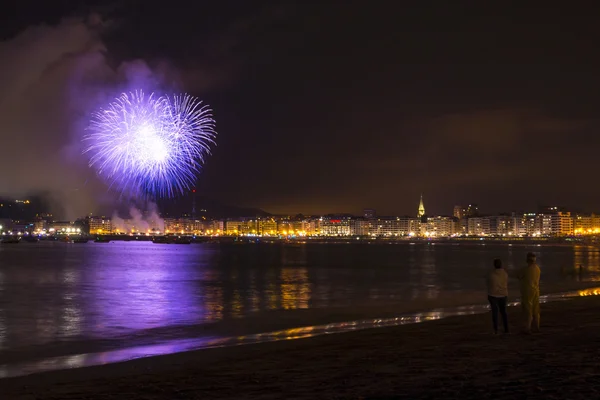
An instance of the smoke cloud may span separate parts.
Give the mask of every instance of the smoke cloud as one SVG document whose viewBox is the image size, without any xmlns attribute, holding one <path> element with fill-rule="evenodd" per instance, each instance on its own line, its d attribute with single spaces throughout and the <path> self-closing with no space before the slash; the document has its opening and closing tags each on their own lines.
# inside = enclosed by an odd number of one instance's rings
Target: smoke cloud
<svg viewBox="0 0 600 400">
<path fill-rule="evenodd" d="M 81 140 L 91 111 L 120 92 L 138 86 L 154 85 L 164 78 L 164 71 L 157 73 L 143 60 L 124 62 L 113 69 L 108 62 L 108 52 L 101 38 L 104 25 L 97 15 L 87 19 L 67 19 L 55 26 L 43 25 L 29 28 L 9 40 L 0 43 L 0 109 L 0 196 L 17 197 L 44 193 L 53 206 L 55 213 L 71 220 L 84 215 L 115 209 L 116 197 L 87 165 L 87 159 L 82 154 Z"/>
<path fill-rule="evenodd" d="M 149 203 L 145 212 L 133 206 L 129 208 L 129 214 L 126 218 L 122 218 L 117 211 L 114 212 L 111 218 L 113 229 L 117 229 L 121 232 L 138 232 L 145 233 L 149 231 L 157 231 L 164 232 L 164 220 L 160 218 L 157 206 L 153 203 Z"/>
</svg>

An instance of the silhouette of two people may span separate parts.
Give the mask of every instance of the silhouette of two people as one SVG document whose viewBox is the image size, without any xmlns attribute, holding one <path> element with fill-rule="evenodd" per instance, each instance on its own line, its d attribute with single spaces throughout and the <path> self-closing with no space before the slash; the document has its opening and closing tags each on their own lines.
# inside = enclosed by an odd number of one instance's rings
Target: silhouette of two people
<svg viewBox="0 0 600 400">
<path fill-rule="evenodd" d="M 541 272 L 539 267 L 536 262 L 536 257 L 534 253 L 528 253 L 526 258 L 527 266 L 516 271 L 512 276 L 518 279 L 520 283 L 521 304 L 523 324 L 523 332 L 529 335 L 532 331 L 532 323 L 534 332 L 539 332 L 540 328 L 540 311 L 539 298 L 540 294 L 539 285 Z M 498 334 L 498 323 L 499 315 L 501 316 L 505 333 L 509 333 L 508 315 L 506 310 L 508 295 L 508 279 L 509 275 L 503 267 L 501 259 L 494 259 L 494 269 L 489 273 L 487 278 L 488 294 L 488 299 L 492 313 L 492 318 L 494 333 Z"/>
</svg>

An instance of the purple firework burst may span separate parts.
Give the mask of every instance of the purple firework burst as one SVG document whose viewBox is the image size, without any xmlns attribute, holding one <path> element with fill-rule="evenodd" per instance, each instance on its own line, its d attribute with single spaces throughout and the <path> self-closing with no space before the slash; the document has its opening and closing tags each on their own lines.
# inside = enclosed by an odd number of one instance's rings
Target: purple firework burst
<svg viewBox="0 0 600 400">
<path fill-rule="evenodd" d="M 113 187 L 125 194 L 136 196 L 147 195 L 158 197 L 172 197 L 193 187 L 197 176 L 201 169 L 206 155 L 210 154 L 210 146 L 215 144 L 215 123 L 210 109 L 196 98 L 185 94 L 166 96 L 145 95 L 142 90 L 123 93 L 105 108 L 101 108 L 93 113 L 87 132 L 83 139 L 87 146 L 83 152 L 89 156 L 89 165 L 96 169 L 97 173 Z"/>
</svg>

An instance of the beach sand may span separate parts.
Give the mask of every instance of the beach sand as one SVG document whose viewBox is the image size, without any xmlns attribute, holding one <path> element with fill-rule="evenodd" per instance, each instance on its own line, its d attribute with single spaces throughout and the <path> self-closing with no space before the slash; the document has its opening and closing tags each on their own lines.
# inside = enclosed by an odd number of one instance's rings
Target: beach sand
<svg viewBox="0 0 600 400">
<path fill-rule="evenodd" d="M 514 335 L 492 335 L 490 314 L 455 317 L 412 325 L 322 336 L 314 338 L 191 352 L 136 360 L 124 363 L 39 374 L 23 377 L 0 380 L 0 399 L 278 399 L 442 399 L 449 398 L 472 399 L 600 399 L 600 295 L 542 305 L 542 333 L 530 336 L 518 334 L 519 308 L 509 309 Z"/>
</svg>

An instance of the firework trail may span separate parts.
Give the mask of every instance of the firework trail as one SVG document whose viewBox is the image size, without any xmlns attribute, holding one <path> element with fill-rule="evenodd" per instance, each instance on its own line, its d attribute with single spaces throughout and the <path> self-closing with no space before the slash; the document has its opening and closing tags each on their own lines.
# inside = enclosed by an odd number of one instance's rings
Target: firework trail
<svg viewBox="0 0 600 400">
<path fill-rule="evenodd" d="M 84 151 L 89 157 L 89 165 L 114 188 L 125 194 L 136 196 L 172 197 L 182 193 L 194 186 L 195 180 L 204 162 L 204 157 L 210 154 L 210 146 L 215 144 L 215 124 L 210 109 L 195 98 L 185 94 L 170 96 L 145 95 L 142 90 L 123 93 L 107 106 L 96 111 L 92 115 L 87 134 L 82 138 L 87 145 Z"/>
</svg>

